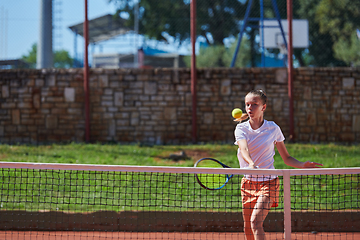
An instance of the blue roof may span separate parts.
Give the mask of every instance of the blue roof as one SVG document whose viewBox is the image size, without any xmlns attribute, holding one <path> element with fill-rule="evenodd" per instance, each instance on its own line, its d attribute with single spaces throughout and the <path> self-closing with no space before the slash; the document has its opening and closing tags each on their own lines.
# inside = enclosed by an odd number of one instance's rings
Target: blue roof
<svg viewBox="0 0 360 240">
<path fill-rule="evenodd" d="M 153 55 L 165 53 L 169 53 L 168 52 L 152 48 L 151 48 L 147 46 L 148 47 L 144 47 L 142 48 L 143 50 L 145 55 L 151 55 L 149 56 Z"/>
</svg>

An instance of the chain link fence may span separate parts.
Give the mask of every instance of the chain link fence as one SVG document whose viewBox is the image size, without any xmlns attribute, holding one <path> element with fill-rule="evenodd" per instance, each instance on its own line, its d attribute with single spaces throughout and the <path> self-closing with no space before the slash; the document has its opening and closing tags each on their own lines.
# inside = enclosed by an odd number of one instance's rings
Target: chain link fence
<svg viewBox="0 0 360 240">
<path fill-rule="evenodd" d="M 189 67 L 191 58 L 190 25 L 190 0 L 88 0 L 89 12 L 89 30 L 90 37 L 89 56 L 91 67 Z M 287 18 L 287 0 L 196 0 L 196 15 L 197 39 L 196 43 L 197 67 L 230 67 L 236 50 L 239 49 L 234 67 L 277 67 L 286 66 L 286 49 L 280 44 L 276 47 L 269 48 L 265 46 L 271 38 L 281 39 L 281 35 L 272 31 L 269 36 L 265 34 L 265 29 L 260 26 L 270 20 Z M 293 19 L 306 20 L 307 29 L 293 24 L 294 42 L 305 36 L 305 40 L 299 40 L 307 46 L 298 47 L 294 43 L 294 67 L 310 66 L 315 67 L 360 66 L 360 34 L 356 34 L 360 26 L 360 2 L 348 0 L 293 0 Z M 35 68 L 40 22 L 39 0 L 0 1 L 0 52 L 1 68 Z M 82 23 L 84 19 L 84 1 L 52 0 L 52 23 L 53 27 L 52 38 L 54 66 L 60 68 L 82 67 L 84 47 L 82 32 Z M 239 44 L 239 36 L 242 31 L 243 34 Z M 284 27 L 285 35 L 288 30 Z"/>
</svg>

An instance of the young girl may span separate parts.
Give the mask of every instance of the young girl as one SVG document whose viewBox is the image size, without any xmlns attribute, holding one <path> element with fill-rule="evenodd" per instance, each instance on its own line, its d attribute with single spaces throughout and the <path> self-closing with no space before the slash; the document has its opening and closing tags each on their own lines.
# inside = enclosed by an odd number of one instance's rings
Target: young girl
<svg viewBox="0 0 360 240">
<path fill-rule="evenodd" d="M 246 113 L 237 121 L 241 122 L 245 117 L 250 119 L 245 122 L 237 124 L 235 131 L 235 144 L 239 146 L 237 155 L 240 163 L 240 167 L 271 169 L 275 169 L 273 165 L 275 152 L 274 147 L 275 145 L 285 164 L 298 168 L 315 168 L 323 165 L 315 162 L 301 162 L 289 155 L 284 143 L 285 139 L 279 126 L 274 122 L 265 120 L 263 116 L 266 108 L 267 97 L 264 91 L 260 90 L 252 90 L 245 97 Z M 247 240 L 260 239 L 265 239 L 265 233 L 263 229 L 263 223 L 271 207 L 277 207 L 278 203 L 279 187 L 279 180 L 277 176 L 267 175 L 269 176 L 245 175 L 241 183 L 241 190 L 243 207 L 244 231 Z"/>
</svg>

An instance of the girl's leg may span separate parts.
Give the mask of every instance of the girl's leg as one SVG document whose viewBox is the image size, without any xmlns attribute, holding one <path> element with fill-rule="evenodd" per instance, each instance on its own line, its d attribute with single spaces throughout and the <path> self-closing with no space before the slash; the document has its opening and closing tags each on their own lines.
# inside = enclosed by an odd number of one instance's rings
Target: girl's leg
<svg viewBox="0 0 360 240">
<path fill-rule="evenodd" d="M 253 232 L 251 226 L 251 218 L 253 210 L 254 204 L 247 204 L 245 207 L 244 205 L 242 211 L 244 223 L 244 232 L 246 240 L 254 240 L 254 237 Z"/>
<path fill-rule="evenodd" d="M 262 240 L 266 239 L 265 237 L 265 233 L 263 227 L 263 223 L 266 217 L 267 216 L 272 204 L 272 200 L 269 197 L 265 196 L 260 196 L 257 201 L 252 212 L 250 221 L 251 225 L 251 227 L 254 237 L 255 240 Z"/>
</svg>

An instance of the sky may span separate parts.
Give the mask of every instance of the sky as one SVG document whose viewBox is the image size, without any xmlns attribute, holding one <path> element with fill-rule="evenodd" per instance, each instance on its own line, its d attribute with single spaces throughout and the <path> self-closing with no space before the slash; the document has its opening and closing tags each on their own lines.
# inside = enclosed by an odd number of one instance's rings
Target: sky
<svg viewBox="0 0 360 240">
<path fill-rule="evenodd" d="M 0 0 L 0 59 L 15 59 L 20 57 L 29 53 L 33 44 L 38 42 L 39 36 L 39 20 L 40 4 L 41 0 Z M 84 0 L 53 0 L 53 13 L 61 19 L 60 21 L 53 21 L 57 30 L 53 31 L 57 36 L 53 36 L 53 48 L 58 49 L 64 49 L 70 52 L 71 57 L 74 55 L 74 35 L 68 27 L 79 23 L 83 22 L 85 14 L 84 9 Z M 95 18 L 107 14 L 115 12 L 115 5 L 107 3 L 107 0 L 88 0 L 88 15 L 89 19 Z M 78 37 L 78 47 L 83 53 L 83 37 Z"/>
<path fill-rule="evenodd" d="M 39 34 L 40 16 L 39 16 L 41 0 L 0 0 L 0 59 L 16 59 L 28 54 L 31 50 L 32 45 L 38 42 Z M 85 14 L 84 9 L 84 0 L 53 0 L 53 18 L 62 20 L 53 20 L 53 25 L 55 29 L 53 32 L 53 50 L 63 49 L 68 51 L 73 58 L 74 54 L 75 39 L 74 34 L 68 27 L 83 22 Z M 118 37 L 117 39 L 108 41 L 94 47 L 92 46 L 89 47 L 89 53 L 125 53 L 134 52 L 137 47 L 135 44 L 140 44 L 141 38 L 136 38 L 132 35 Z M 117 10 L 113 3 L 109 4 L 107 0 L 88 0 L 88 19 L 90 20 L 108 14 L 112 14 Z M 84 50 L 84 40 L 80 35 L 77 39 L 77 55 L 83 54 Z"/>
</svg>

